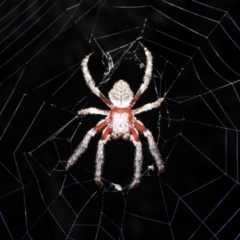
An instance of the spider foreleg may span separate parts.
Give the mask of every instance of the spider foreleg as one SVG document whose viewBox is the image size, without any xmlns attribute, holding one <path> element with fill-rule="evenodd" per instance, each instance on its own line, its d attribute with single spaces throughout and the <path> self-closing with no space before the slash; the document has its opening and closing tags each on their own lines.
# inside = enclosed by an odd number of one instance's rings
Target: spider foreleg
<svg viewBox="0 0 240 240">
<path fill-rule="evenodd" d="M 66 171 L 67 170 L 73 165 L 76 163 L 78 158 L 84 153 L 88 146 L 90 140 L 96 133 L 104 128 L 107 124 L 107 119 L 103 120 L 101 120 L 95 127 L 89 130 L 82 141 L 77 147 L 73 153 L 68 160 L 66 167 Z"/>
<path fill-rule="evenodd" d="M 110 135 L 111 129 L 112 128 L 108 127 L 106 128 L 105 128 L 102 134 L 102 136 L 98 144 L 98 146 L 96 156 L 95 174 L 95 176 L 94 180 L 96 184 L 100 185 L 104 185 L 101 179 L 103 166 L 104 162 L 104 146 L 110 138 Z"/>
<path fill-rule="evenodd" d="M 138 114 L 142 112 L 148 111 L 155 108 L 159 107 L 164 100 L 164 98 L 159 98 L 157 101 L 150 103 L 144 105 L 134 110 L 133 111 L 134 114 Z"/>
<path fill-rule="evenodd" d="M 92 54 L 92 53 L 88 55 L 83 59 L 81 64 L 82 70 L 86 83 L 92 92 L 101 99 L 104 103 L 110 107 L 112 106 L 112 102 L 103 95 L 97 87 L 96 88 L 95 82 L 92 77 L 88 69 L 88 63 L 89 59 Z"/>
<path fill-rule="evenodd" d="M 145 73 L 143 78 L 143 82 L 140 87 L 136 94 L 131 102 L 131 106 L 133 106 L 139 98 L 141 95 L 147 88 L 151 79 L 153 66 L 153 58 L 151 52 L 141 43 L 139 44 L 143 47 L 145 54 L 146 58 L 146 62 Z"/>
<path fill-rule="evenodd" d="M 81 64 L 82 70 L 84 77 L 85 80 L 88 86 L 94 94 L 98 96 L 99 97 L 100 97 L 100 93 L 99 89 L 95 86 L 95 82 L 92 77 L 88 69 L 88 63 L 90 56 L 94 53 L 92 53 L 88 55 L 83 59 Z"/>
</svg>

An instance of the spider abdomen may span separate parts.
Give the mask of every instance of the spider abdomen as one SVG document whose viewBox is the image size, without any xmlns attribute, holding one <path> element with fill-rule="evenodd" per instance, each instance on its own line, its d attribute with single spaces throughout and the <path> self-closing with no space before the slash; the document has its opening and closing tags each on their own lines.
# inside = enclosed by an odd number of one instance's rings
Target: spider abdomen
<svg viewBox="0 0 240 240">
<path fill-rule="evenodd" d="M 129 114 L 127 113 L 115 113 L 113 114 L 112 127 L 112 134 L 111 134 L 113 138 L 118 138 L 123 137 L 121 138 L 128 139 L 129 137 Z"/>
<path fill-rule="evenodd" d="M 119 138 L 128 139 L 130 135 L 129 130 L 129 125 L 132 119 L 132 112 L 130 108 L 118 108 L 116 107 L 112 109 L 110 114 L 110 118 L 112 130 L 111 135 L 113 139 Z"/>
</svg>

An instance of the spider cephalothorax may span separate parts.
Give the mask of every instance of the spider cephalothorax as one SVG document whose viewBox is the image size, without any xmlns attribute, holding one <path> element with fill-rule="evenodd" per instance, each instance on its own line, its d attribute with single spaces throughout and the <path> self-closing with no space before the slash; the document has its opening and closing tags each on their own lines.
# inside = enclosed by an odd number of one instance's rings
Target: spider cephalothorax
<svg viewBox="0 0 240 240">
<path fill-rule="evenodd" d="M 117 107 L 123 108 L 126 107 L 130 107 L 130 104 L 133 98 L 133 92 L 132 92 L 128 83 L 123 80 L 119 80 L 114 84 L 112 89 L 109 92 L 109 98 L 113 105 Z"/>
<path fill-rule="evenodd" d="M 98 132 L 102 130 L 102 135 L 98 145 L 96 157 L 95 180 L 97 184 L 104 185 L 101 179 L 104 160 L 104 146 L 108 140 L 112 139 L 121 138 L 132 141 L 136 149 L 135 151 L 134 168 L 134 176 L 130 188 L 132 188 L 138 185 L 140 181 L 142 164 L 142 146 L 140 141 L 138 132 L 142 133 L 147 138 L 149 145 L 149 149 L 155 161 L 159 173 L 165 169 L 159 151 L 151 133 L 140 121 L 135 118 L 135 115 L 148 110 L 159 107 L 164 98 L 160 98 L 156 101 L 135 109 L 132 109 L 132 107 L 147 88 L 151 78 L 152 72 L 152 56 L 148 49 L 141 44 L 145 52 L 147 62 L 143 82 L 135 96 L 134 95 L 127 82 L 120 80 L 115 83 L 109 93 L 109 99 L 106 98 L 95 85 L 95 83 L 91 76 L 87 65 L 91 54 L 85 57 L 82 62 L 82 69 L 85 80 L 91 91 L 101 99 L 110 109 L 110 111 L 93 108 L 83 109 L 77 112 L 79 115 L 94 114 L 106 115 L 106 118 L 102 120 L 93 128 L 89 130 L 82 141 L 68 160 L 66 168 L 68 170 L 73 165 L 86 149 L 91 138 Z"/>
</svg>

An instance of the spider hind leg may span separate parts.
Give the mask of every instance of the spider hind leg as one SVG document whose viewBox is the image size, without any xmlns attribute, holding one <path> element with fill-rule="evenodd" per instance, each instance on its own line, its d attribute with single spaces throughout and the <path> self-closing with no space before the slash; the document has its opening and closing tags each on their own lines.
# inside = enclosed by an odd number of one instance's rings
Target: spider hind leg
<svg viewBox="0 0 240 240">
<path fill-rule="evenodd" d="M 80 156 L 85 152 L 92 137 L 96 135 L 95 134 L 104 128 L 107 124 L 107 120 L 101 120 L 95 127 L 89 130 L 82 141 L 77 147 L 73 153 L 68 160 L 66 167 L 66 170 L 70 170 L 68 169 L 73 166 L 77 161 Z"/>
<path fill-rule="evenodd" d="M 73 153 L 68 160 L 66 167 L 66 170 L 69 170 L 70 167 L 76 163 L 78 158 L 84 153 L 88 146 L 90 140 L 96 133 L 95 129 L 93 128 L 90 130 L 89 130 L 82 141 L 77 147 Z"/>
<path fill-rule="evenodd" d="M 150 131 L 146 129 L 143 133 L 146 138 L 147 138 L 149 145 L 149 149 L 155 161 L 157 167 L 158 173 L 159 174 L 163 172 L 164 170 L 164 166 L 163 161 L 161 157 L 160 153 L 155 142 L 154 141 L 153 137 Z"/>
<path fill-rule="evenodd" d="M 96 158 L 95 175 L 95 176 L 94 180 L 97 185 L 104 185 L 101 178 L 102 174 L 103 167 L 104 161 L 104 146 L 110 138 L 111 129 L 110 127 L 106 127 L 103 132 L 100 140 L 99 141 L 97 149 Z"/>
<path fill-rule="evenodd" d="M 133 179 L 132 183 L 131 183 L 129 188 L 131 189 L 135 187 L 137 187 L 140 182 L 142 166 L 142 157 L 143 159 L 142 152 L 142 146 L 140 140 L 139 142 L 139 137 L 137 132 L 135 128 L 131 128 L 130 130 L 131 134 L 130 139 L 132 141 L 134 145 L 136 150 L 135 149 L 134 167 L 134 172 Z"/>
<path fill-rule="evenodd" d="M 164 164 L 159 151 L 153 137 L 151 132 L 138 120 L 137 119 L 134 123 L 134 124 L 139 131 L 142 132 L 147 139 L 148 140 L 149 148 L 150 152 L 153 157 L 155 161 L 156 167 L 157 165 L 158 174 L 159 174 L 164 171 Z"/>
</svg>

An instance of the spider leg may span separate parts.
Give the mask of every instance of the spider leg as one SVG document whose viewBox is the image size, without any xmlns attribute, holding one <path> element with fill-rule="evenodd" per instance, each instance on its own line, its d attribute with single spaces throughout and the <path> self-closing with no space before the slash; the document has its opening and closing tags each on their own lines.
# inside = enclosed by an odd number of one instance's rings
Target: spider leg
<svg viewBox="0 0 240 240">
<path fill-rule="evenodd" d="M 109 126 L 105 128 L 102 134 L 100 141 L 99 140 L 96 156 L 95 174 L 95 176 L 94 180 L 96 184 L 100 185 L 104 185 L 101 179 L 103 166 L 104 162 L 104 146 L 110 138 L 110 134 L 112 129 L 111 128 L 110 126 Z"/>
<path fill-rule="evenodd" d="M 93 114 L 108 115 L 108 111 L 107 110 L 103 110 L 95 108 L 94 108 L 90 107 L 92 108 L 82 109 L 78 111 L 78 115 L 82 115 Z"/>
<path fill-rule="evenodd" d="M 152 62 L 153 58 L 151 53 L 144 45 L 140 43 L 140 44 L 143 48 L 145 53 L 147 63 L 146 64 L 145 73 L 143 78 L 143 82 L 140 87 L 136 94 L 132 100 L 130 104 L 132 106 L 134 105 L 141 95 L 147 88 L 151 79 L 153 66 Z"/>
<path fill-rule="evenodd" d="M 104 128 L 107 124 L 107 119 L 103 120 L 101 120 L 95 127 L 89 130 L 82 141 L 77 147 L 73 153 L 68 160 L 66 167 L 66 171 L 67 170 L 73 165 L 76 163 L 78 158 L 84 153 L 88 146 L 90 139 L 98 132 Z"/>
<path fill-rule="evenodd" d="M 133 143 L 135 147 L 135 151 L 134 166 L 134 174 L 132 183 L 131 183 L 129 188 L 131 189 L 137 186 L 140 182 L 141 173 L 142 167 L 142 157 L 143 159 L 142 152 L 142 146 L 140 140 L 139 142 L 139 137 L 137 132 L 135 128 L 131 127 L 133 128 L 130 128 L 130 132 L 131 134 L 130 139 Z"/>
<path fill-rule="evenodd" d="M 103 101 L 107 106 L 111 107 L 113 106 L 112 102 L 103 95 L 97 87 L 96 88 L 95 82 L 92 77 L 88 69 L 88 63 L 89 59 L 92 54 L 92 53 L 88 55 L 83 59 L 81 64 L 82 68 L 83 75 L 86 82 L 91 91 Z"/>
<path fill-rule="evenodd" d="M 135 120 L 134 123 L 135 127 L 141 132 L 142 132 L 147 139 L 148 141 L 150 153 L 151 153 L 155 161 L 158 171 L 158 173 L 160 173 L 164 171 L 164 164 L 157 146 L 155 142 L 151 132 L 138 120 Z"/>
<path fill-rule="evenodd" d="M 164 98 L 159 98 L 157 101 L 150 103 L 144 105 L 134 110 L 133 111 L 134 114 L 139 114 L 139 113 L 151 110 L 151 109 L 159 107 L 164 100 Z"/>
</svg>

